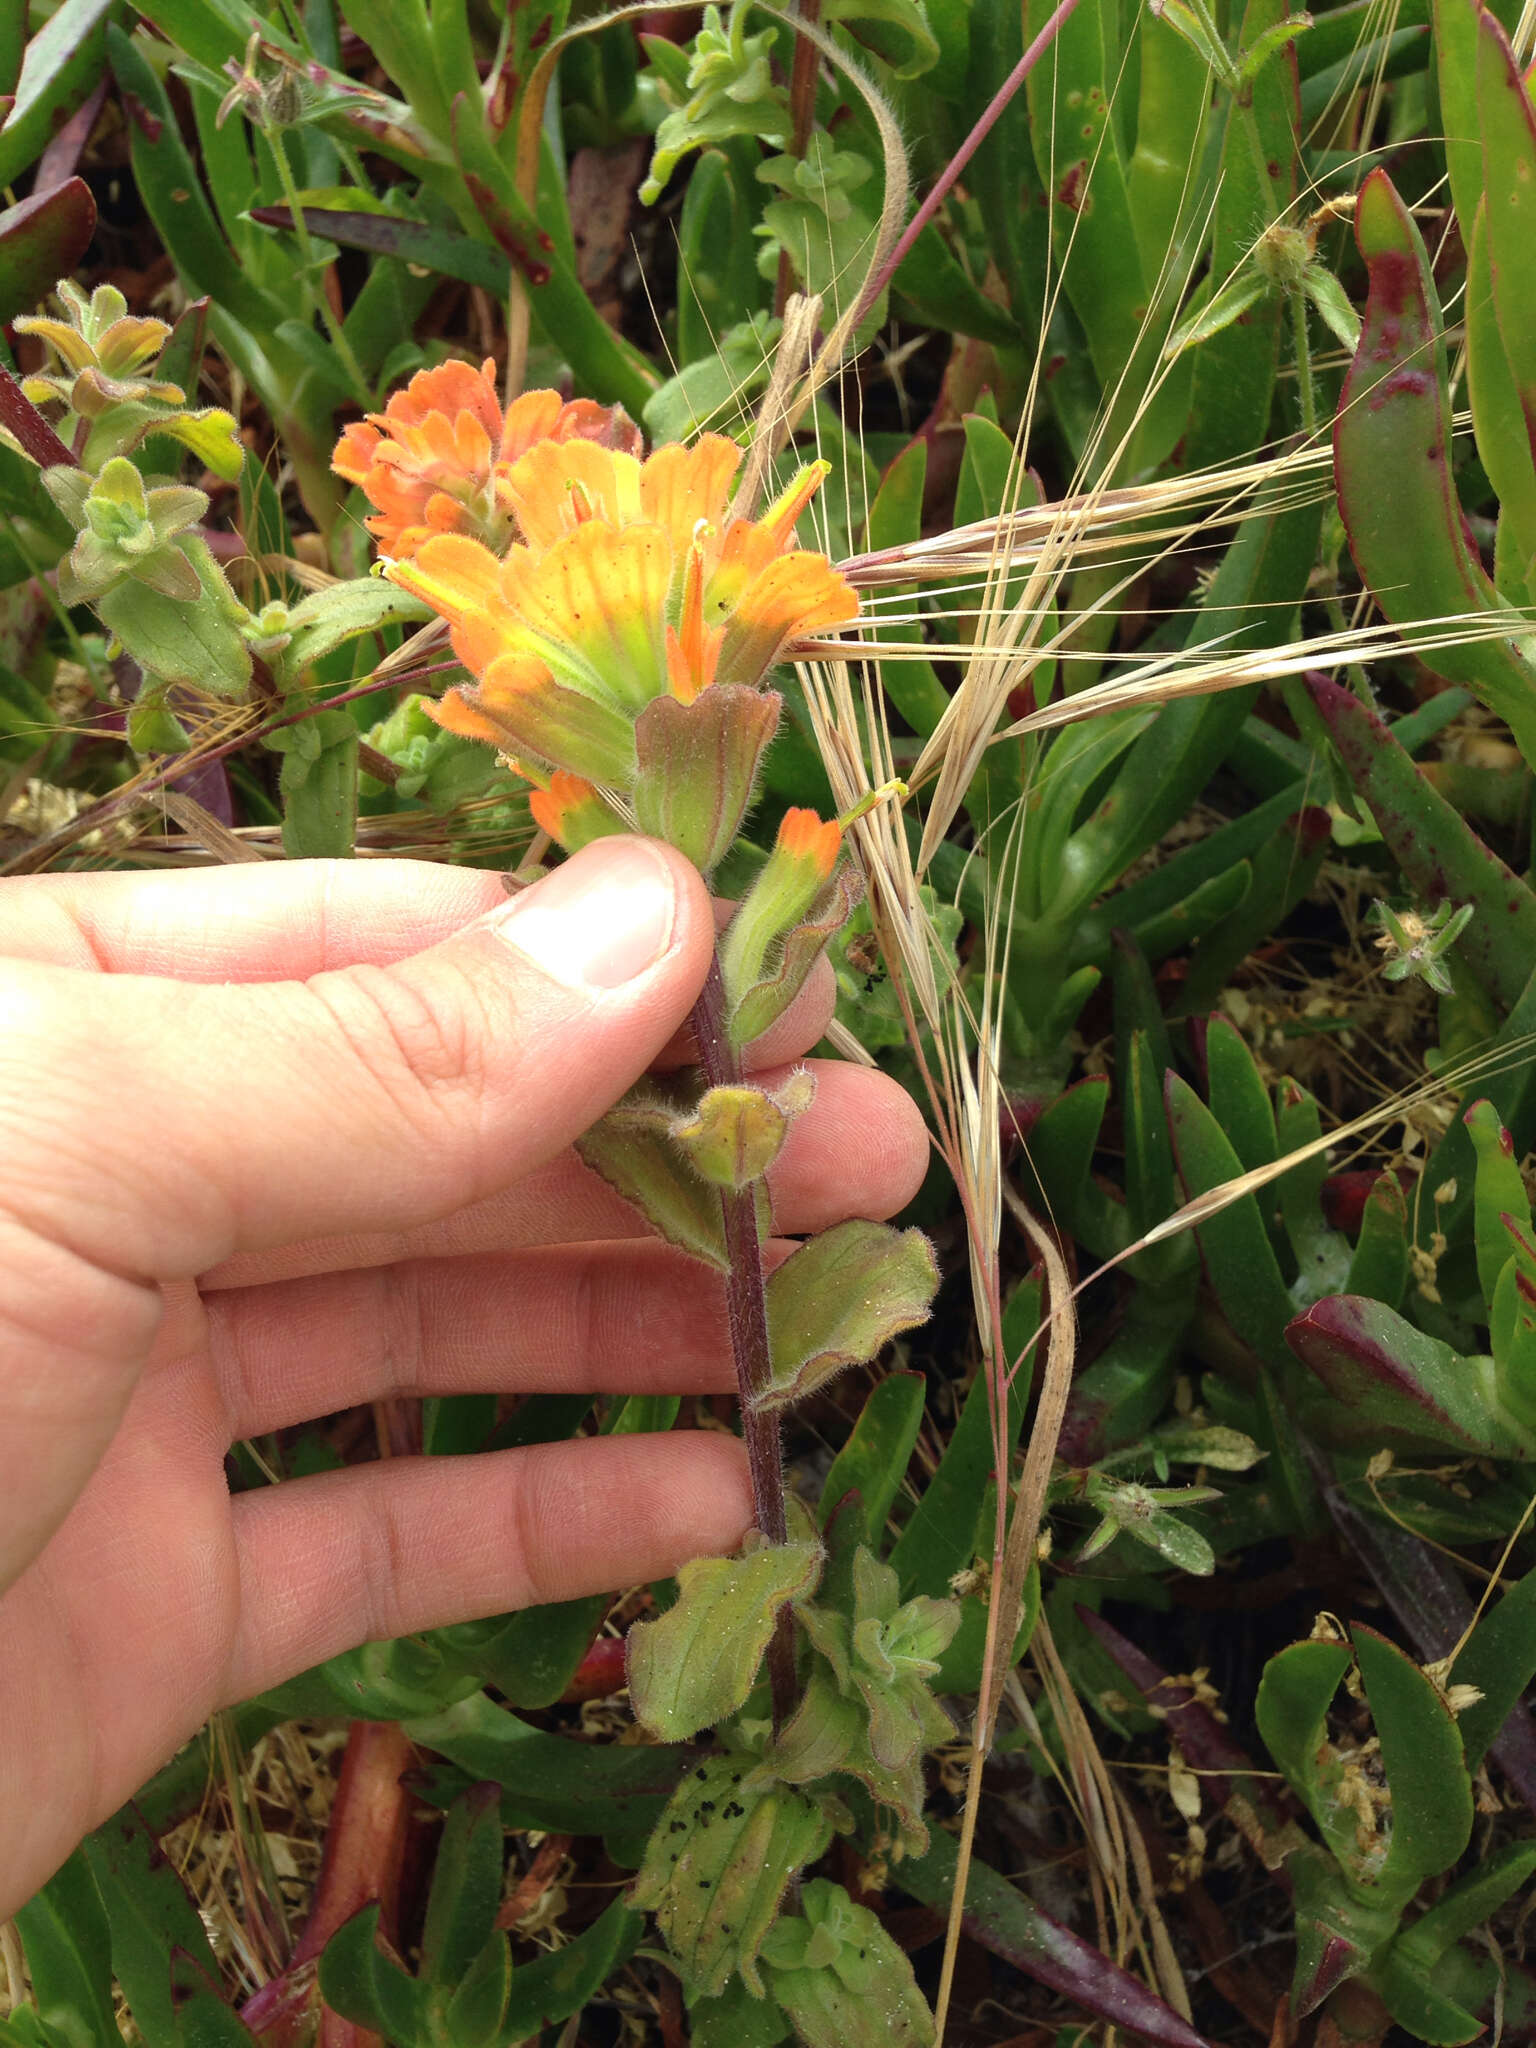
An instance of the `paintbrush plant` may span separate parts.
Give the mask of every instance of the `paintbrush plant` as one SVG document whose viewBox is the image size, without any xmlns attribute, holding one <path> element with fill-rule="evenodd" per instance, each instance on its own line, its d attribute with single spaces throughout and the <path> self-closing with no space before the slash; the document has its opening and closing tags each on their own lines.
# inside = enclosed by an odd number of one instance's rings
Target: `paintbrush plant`
<svg viewBox="0 0 1536 2048">
<path fill-rule="evenodd" d="M 692 1019 L 699 1066 L 683 1083 L 642 1082 L 580 1142 L 581 1156 L 669 1242 L 723 1277 L 758 1524 L 742 1556 L 685 1566 L 675 1607 L 629 1634 L 629 1682 L 636 1715 L 655 1735 L 676 1741 L 724 1723 L 725 1752 L 685 1780 L 653 1837 L 635 1897 L 656 1912 L 692 1999 L 718 1997 L 733 1973 L 762 1997 L 758 1960 L 789 1882 L 850 1820 L 829 1781 L 850 1773 L 901 1815 L 905 1840 L 923 1846 L 921 1751 L 949 1728 L 928 1687 L 960 1617 L 951 1601 L 897 1601 L 896 1575 L 861 1547 L 833 1582 L 816 1528 L 786 1500 L 780 1446 L 781 1410 L 926 1316 L 939 1276 L 922 1233 L 854 1219 L 812 1236 L 766 1275 L 763 1250 L 773 1225 L 768 1176 L 793 1121 L 810 1106 L 815 1084 L 803 1068 L 774 1090 L 744 1079 L 742 1052 L 782 1014 L 863 893 L 838 824 L 800 806 L 784 812 L 772 847 L 726 928 Z M 732 500 L 741 449 L 718 435 L 641 454 L 623 413 L 528 392 L 501 414 L 485 377 L 456 364 L 420 377 L 369 423 L 343 435 L 335 462 L 374 502 L 385 577 L 441 615 L 467 677 L 428 709 L 450 731 L 488 742 L 528 785 L 535 822 L 568 853 L 611 833 L 647 832 L 685 853 L 708 881 L 740 837 L 783 706 L 766 679 L 798 641 L 852 622 L 859 600 L 824 556 L 797 547 L 794 529 L 828 467 L 810 464 L 755 519 Z M 846 2040 L 852 1979 L 832 1928 L 861 1911 L 846 1900 L 777 1945 L 797 2026 L 810 2042 Z M 908 1976 L 903 2038 L 926 2039 L 927 2013 Z M 801 1649 L 813 1658 L 812 1692 L 801 1702 Z M 766 1659 L 767 1697 L 752 1700 Z"/>
</svg>

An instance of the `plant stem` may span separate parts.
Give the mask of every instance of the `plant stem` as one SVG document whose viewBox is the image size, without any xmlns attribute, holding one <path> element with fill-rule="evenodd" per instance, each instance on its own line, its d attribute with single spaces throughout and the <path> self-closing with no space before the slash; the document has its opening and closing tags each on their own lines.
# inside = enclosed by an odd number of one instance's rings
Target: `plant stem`
<svg viewBox="0 0 1536 2048">
<path fill-rule="evenodd" d="M 1292 322 L 1294 356 L 1298 387 L 1300 423 L 1309 443 L 1317 438 L 1319 425 L 1315 389 L 1312 371 L 1306 295 L 1299 287 L 1288 292 Z"/>
<path fill-rule="evenodd" d="M 780 1429 L 777 1417 L 758 1406 L 758 1396 L 768 1389 L 771 1373 L 764 1279 L 754 1186 L 721 1192 L 728 1267 L 726 1279 L 728 1320 L 753 1494 L 756 1524 L 771 1543 L 782 1544 L 788 1539 Z M 717 952 L 691 1015 L 701 1063 L 710 1087 L 741 1085 L 741 1061 L 726 1029 L 724 989 Z M 781 1609 L 767 1656 L 775 1727 L 781 1726 L 793 1709 L 797 1690 L 793 1622 L 788 1608 Z"/>
<path fill-rule="evenodd" d="M 1078 5 L 1080 0 L 1058 0 L 1058 5 L 989 102 L 921 205 L 879 272 L 865 284 L 860 310 L 874 303 L 929 222 L 933 218 L 972 157 L 1034 67 Z"/>
</svg>

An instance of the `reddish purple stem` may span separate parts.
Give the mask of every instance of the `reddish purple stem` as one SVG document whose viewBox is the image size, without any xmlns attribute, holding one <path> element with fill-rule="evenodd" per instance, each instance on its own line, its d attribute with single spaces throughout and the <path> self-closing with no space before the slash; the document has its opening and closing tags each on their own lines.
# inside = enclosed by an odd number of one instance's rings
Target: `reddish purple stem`
<svg viewBox="0 0 1536 2048">
<path fill-rule="evenodd" d="M 781 1435 L 777 1415 L 761 1410 L 756 1398 L 770 1386 L 771 1374 L 765 1291 L 754 1188 L 721 1191 L 725 1245 L 729 1264 L 726 1280 L 728 1318 L 757 1525 L 772 1544 L 783 1544 L 787 1538 Z M 691 1018 L 703 1070 L 711 1087 L 739 1086 L 743 1079 L 740 1058 L 728 1035 L 721 970 L 716 954 Z M 769 1649 L 768 1664 L 775 1727 L 782 1726 L 795 1706 L 796 1668 L 793 1621 L 787 1607 L 781 1609 Z"/>
<path fill-rule="evenodd" d="M 929 224 L 979 146 L 1076 7 L 1080 0 L 1058 0 L 1057 6 L 995 94 L 901 236 L 889 258 L 865 288 L 860 311 L 870 306 L 887 287 L 924 228 Z"/>
</svg>

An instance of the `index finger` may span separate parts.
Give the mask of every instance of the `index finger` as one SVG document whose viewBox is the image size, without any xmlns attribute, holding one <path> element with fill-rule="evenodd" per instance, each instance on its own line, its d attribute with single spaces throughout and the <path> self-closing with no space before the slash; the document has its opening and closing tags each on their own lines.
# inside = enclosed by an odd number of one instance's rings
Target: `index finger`
<svg viewBox="0 0 1536 2048">
<path fill-rule="evenodd" d="M 390 857 L 377 860 L 299 860 L 165 872 L 73 873 L 16 878 L 0 884 L 0 953 L 61 966 L 197 982 L 299 980 L 349 965 L 392 965 L 439 943 L 506 899 L 504 874 Z"/>
</svg>

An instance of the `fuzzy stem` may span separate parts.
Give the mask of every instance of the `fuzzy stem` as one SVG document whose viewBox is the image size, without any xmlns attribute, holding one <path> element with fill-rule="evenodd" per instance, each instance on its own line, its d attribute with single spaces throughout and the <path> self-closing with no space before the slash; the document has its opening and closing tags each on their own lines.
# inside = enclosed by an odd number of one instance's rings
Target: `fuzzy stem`
<svg viewBox="0 0 1536 2048">
<path fill-rule="evenodd" d="M 782 1544 L 788 1539 L 780 1430 L 776 1416 L 759 1408 L 756 1397 L 768 1388 L 771 1375 L 764 1281 L 754 1188 L 722 1191 L 725 1242 L 729 1263 L 726 1281 L 728 1318 L 753 1495 L 756 1524 L 771 1543 Z M 741 1085 L 741 1061 L 726 1029 L 723 982 L 717 953 L 691 1015 L 703 1070 L 711 1087 Z M 769 1650 L 768 1663 L 775 1727 L 781 1726 L 795 1706 L 796 1682 L 793 1622 L 787 1607 L 781 1610 Z"/>
<path fill-rule="evenodd" d="M 1058 0 L 1058 5 L 993 96 L 921 205 L 877 274 L 865 284 L 860 311 L 874 303 L 929 222 L 933 218 L 972 157 L 1034 67 L 1078 5 L 1080 0 Z"/>
<path fill-rule="evenodd" d="M 805 156 L 814 122 L 816 89 L 820 52 L 809 36 L 797 36 L 792 64 L 789 101 L 791 121 L 790 153 L 798 159 Z M 788 250 L 781 248 L 775 290 L 775 313 L 782 317 L 793 287 L 793 272 Z M 820 24 L 822 0 L 801 0 L 795 15 L 814 29 Z"/>
</svg>

